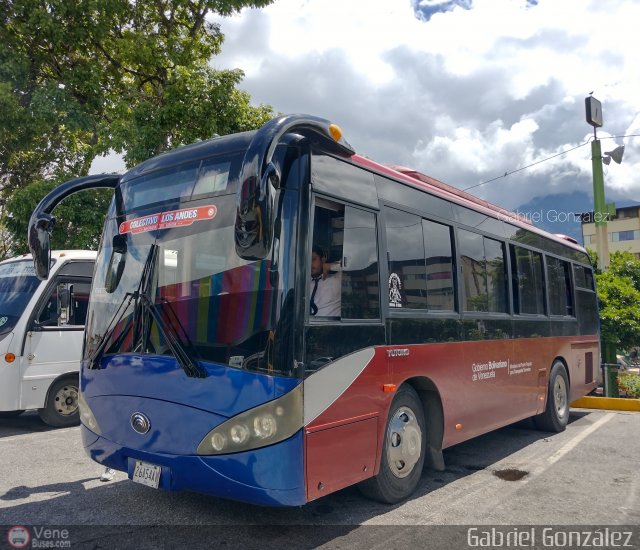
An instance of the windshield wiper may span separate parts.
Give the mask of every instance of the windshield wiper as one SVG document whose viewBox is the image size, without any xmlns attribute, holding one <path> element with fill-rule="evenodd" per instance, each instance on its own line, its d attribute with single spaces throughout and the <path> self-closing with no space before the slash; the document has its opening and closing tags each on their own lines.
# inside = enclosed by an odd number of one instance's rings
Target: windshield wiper
<svg viewBox="0 0 640 550">
<path fill-rule="evenodd" d="M 146 294 L 140 294 L 140 298 L 142 307 L 143 314 L 146 313 L 151 316 L 156 323 L 159 329 L 176 359 L 188 377 L 203 378 L 207 376 L 206 371 L 191 358 L 173 325 L 164 321 L 161 314 L 157 310 L 154 304 Z"/>
<path fill-rule="evenodd" d="M 158 245 L 152 244 L 144 266 L 140 282 L 136 291 L 126 293 L 118 309 L 110 326 L 105 332 L 96 349 L 90 358 L 88 368 L 97 368 L 97 363 L 104 352 L 107 342 L 127 310 L 132 301 L 134 301 L 133 320 L 132 324 L 134 348 L 140 338 L 140 350 L 144 352 L 145 344 L 149 337 L 150 327 L 149 316 L 154 320 L 180 366 L 189 377 L 203 378 L 207 376 L 206 371 L 193 360 L 185 348 L 175 328 L 169 323 L 165 322 L 149 296 L 150 289 L 152 285 L 155 263 L 158 249 Z M 173 309 L 169 306 L 177 323 L 181 327 L 191 351 L 193 352 L 193 348 L 182 326 Z M 113 344 L 116 348 L 130 330 L 124 330 Z M 136 335 L 140 324 L 140 336 Z"/>
<path fill-rule="evenodd" d="M 154 243 L 151 248 L 144 267 L 139 287 L 134 294 L 136 305 L 134 312 L 134 331 L 140 323 L 141 328 L 140 343 L 143 351 L 149 338 L 150 328 L 149 317 L 151 317 L 155 322 L 180 366 L 189 377 L 202 378 L 206 377 L 206 371 L 194 361 L 186 349 L 174 326 L 163 319 L 150 296 L 158 250 L 158 245 Z M 141 318 L 137 323 L 135 317 L 141 313 Z M 193 354 L 192 347 L 187 337 L 188 344 Z M 134 332 L 134 342 L 138 341 Z M 178 320 L 180 327 L 184 330 Z"/>
</svg>

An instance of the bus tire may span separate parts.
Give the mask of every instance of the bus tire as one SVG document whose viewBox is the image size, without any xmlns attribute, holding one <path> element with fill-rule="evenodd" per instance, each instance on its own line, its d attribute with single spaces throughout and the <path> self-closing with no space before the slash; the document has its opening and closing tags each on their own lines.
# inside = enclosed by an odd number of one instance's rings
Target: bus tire
<svg viewBox="0 0 640 550">
<path fill-rule="evenodd" d="M 15 418 L 19 416 L 26 411 L 24 410 L 16 410 L 12 411 L 4 411 L 0 412 L 0 419 L 4 419 Z"/>
<path fill-rule="evenodd" d="M 54 382 L 49 389 L 45 406 L 44 408 L 38 409 L 38 413 L 43 422 L 54 427 L 67 427 L 79 424 L 78 393 L 78 387 L 79 383 L 77 377 L 66 377 Z"/>
<path fill-rule="evenodd" d="M 383 503 L 393 504 L 402 501 L 411 495 L 419 483 L 425 459 L 426 439 L 426 426 L 423 406 L 414 389 L 407 384 L 399 389 L 392 402 L 386 424 L 379 473 L 375 476 L 360 483 L 358 488 L 367 497 Z"/>
<path fill-rule="evenodd" d="M 566 369 L 564 365 L 561 361 L 556 361 L 553 366 L 550 373 L 545 412 L 533 417 L 536 428 L 540 430 L 558 433 L 564 431 L 568 423 L 570 410 L 569 395 L 569 381 Z"/>
</svg>

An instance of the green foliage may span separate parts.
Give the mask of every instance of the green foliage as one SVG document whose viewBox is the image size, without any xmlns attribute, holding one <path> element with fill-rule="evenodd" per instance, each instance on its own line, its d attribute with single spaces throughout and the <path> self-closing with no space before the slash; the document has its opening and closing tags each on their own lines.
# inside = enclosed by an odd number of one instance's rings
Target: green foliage
<svg viewBox="0 0 640 550">
<path fill-rule="evenodd" d="M 618 386 L 619 390 L 624 391 L 628 397 L 635 398 L 640 398 L 640 375 L 632 373 L 620 373 L 618 376 Z"/>
<path fill-rule="evenodd" d="M 610 268 L 605 272 L 596 274 L 600 313 L 601 329 L 602 340 L 616 345 L 618 349 L 630 348 L 640 343 L 640 261 L 628 252 L 613 252 L 610 257 Z"/>
<path fill-rule="evenodd" d="M 64 200 L 55 210 L 56 224 L 52 233 L 51 242 L 52 249 L 97 249 L 107 208 L 112 196 L 112 190 L 93 190 L 75 194 Z M 13 237 L 11 244 L 13 254 L 28 253 L 27 238 L 27 225 L 32 212 L 40 200 L 60 182 L 40 180 L 15 191 L 7 202 L 6 211 L 12 213 L 4 218 L 4 225 Z"/>
<path fill-rule="evenodd" d="M 12 194 L 23 187 L 29 201 L 45 188 L 41 180 L 61 182 L 65 178 L 86 175 L 95 157 L 113 150 L 124 154 L 127 165 L 132 166 L 168 149 L 197 140 L 258 127 L 274 115 L 270 106 L 251 106 L 249 95 L 236 88 L 244 76 L 241 70 L 215 70 L 209 64 L 211 57 L 219 53 L 224 39 L 218 26 L 206 18 L 212 13 L 230 16 L 246 7 L 264 7 L 274 0 L 60 0 L 13 0 L 0 3 L 0 199 L 10 199 L 4 213 L 4 225 L 20 249 L 25 240 L 20 228 L 27 223 L 30 213 Z M 72 242 L 94 242 L 101 226 L 96 221 L 91 230 L 93 237 L 80 237 L 84 229 L 74 227 Z M 95 221 L 103 217 L 101 200 L 89 199 Z M 67 210 L 60 220 L 80 220 L 86 212 L 71 213 Z M 66 207 L 85 205 L 81 199 L 72 198 Z"/>
</svg>

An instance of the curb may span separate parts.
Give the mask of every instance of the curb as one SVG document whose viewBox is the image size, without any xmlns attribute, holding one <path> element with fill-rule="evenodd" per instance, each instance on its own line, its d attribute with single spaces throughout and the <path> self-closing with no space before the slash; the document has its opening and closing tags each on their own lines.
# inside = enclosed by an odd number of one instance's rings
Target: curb
<svg viewBox="0 0 640 550">
<path fill-rule="evenodd" d="M 596 409 L 616 410 L 625 411 L 636 411 L 640 412 L 640 399 L 617 398 L 599 397 L 585 396 L 571 403 L 571 407 L 579 408 Z"/>
</svg>

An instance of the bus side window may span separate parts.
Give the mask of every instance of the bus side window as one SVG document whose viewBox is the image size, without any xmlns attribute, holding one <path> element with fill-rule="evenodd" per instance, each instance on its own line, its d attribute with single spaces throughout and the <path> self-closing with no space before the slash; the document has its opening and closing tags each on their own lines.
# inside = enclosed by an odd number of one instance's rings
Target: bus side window
<svg viewBox="0 0 640 550">
<path fill-rule="evenodd" d="M 341 291 L 344 221 L 344 206 L 321 198 L 317 198 L 314 214 L 313 249 L 310 254 L 309 260 L 311 264 L 311 278 L 309 292 L 309 312 L 312 319 L 339 319 L 342 315 L 342 296 Z M 324 259 L 323 263 L 319 263 L 319 259 Z"/>
<path fill-rule="evenodd" d="M 389 277 L 388 286 L 388 299 L 390 308 L 427 309 L 427 295 L 424 242 L 422 221 L 420 217 L 390 208 L 385 208 L 385 222 L 387 246 L 387 256 Z"/>
<path fill-rule="evenodd" d="M 505 252 L 503 243 L 466 230 L 458 230 L 461 268 L 465 293 L 465 311 L 476 311 L 500 313 L 508 313 L 508 308 Z"/>
<path fill-rule="evenodd" d="M 573 300 L 571 287 L 570 264 L 567 262 L 553 257 L 547 256 L 547 283 L 549 298 L 550 315 L 573 316 Z"/>
<path fill-rule="evenodd" d="M 376 219 L 374 214 L 352 207 L 345 207 L 343 256 L 342 263 L 342 319 L 378 319 L 380 315 L 379 302 L 380 298 L 377 249 Z"/>
<path fill-rule="evenodd" d="M 538 252 L 532 251 L 515 245 L 511 245 L 511 260 L 512 272 L 514 279 L 513 289 L 514 295 L 514 309 L 517 314 L 532 314 L 545 315 L 544 287 L 542 260 L 542 255 Z"/>
</svg>

